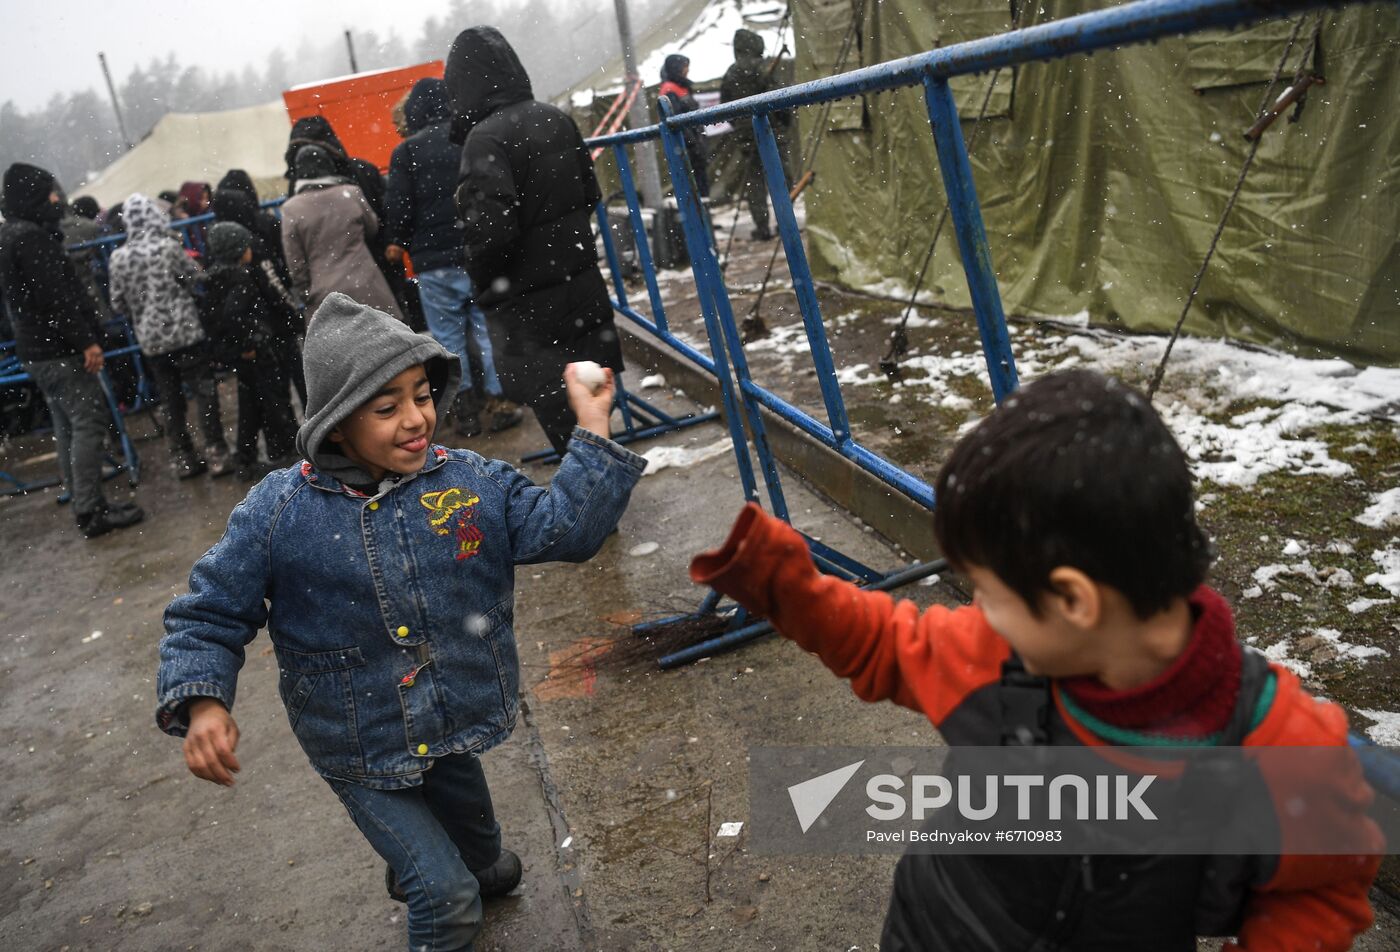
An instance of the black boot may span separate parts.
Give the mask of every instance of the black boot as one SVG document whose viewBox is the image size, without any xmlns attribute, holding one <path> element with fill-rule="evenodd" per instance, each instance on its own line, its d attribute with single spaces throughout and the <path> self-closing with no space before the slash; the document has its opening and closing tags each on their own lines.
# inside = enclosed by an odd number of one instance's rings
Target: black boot
<svg viewBox="0 0 1400 952">
<path fill-rule="evenodd" d="M 481 406 L 474 392 L 470 389 L 459 391 L 454 401 L 452 409 L 454 420 L 454 431 L 457 435 L 468 438 L 477 436 L 482 433 L 482 425 L 480 421 Z"/>
<path fill-rule="evenodd" d="M 523 876 L 523 867 L 518 855 L 507 849 L 502 849 L 500 856 L 493 865 L 482 871 L 473 871 L 473 875 L 478 881 L 480 894 L 483 899 L 490 899 L 506 895 L 519 885 Z M 391 899 L 398 902 L 407 903 L 407 896 L 399 886 L 392 867 L 386 864 L 385 880 L 386 890 Z"/>
<path fill-rule="evenodd" d="M 144 517 L 144 511 L 132 503 L 125 503 L 110 505 L 104 502 L 100 508 L 90 513 L 82 513 L 77 516 L 78 527 L 85 537 L 91 539 L 117 529 L 125 528 L 140 522 Z"/>
</svg>

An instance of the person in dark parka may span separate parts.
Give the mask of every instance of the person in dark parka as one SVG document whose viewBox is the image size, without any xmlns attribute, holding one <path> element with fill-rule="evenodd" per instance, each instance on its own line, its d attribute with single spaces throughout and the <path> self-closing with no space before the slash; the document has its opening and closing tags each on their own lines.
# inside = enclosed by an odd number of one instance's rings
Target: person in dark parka
<svg viewBox="0 0 1400 952">
<path fill-rule="evenodd" d="M 694 86 L 688 78 L 690 59 L 682 54 L 670 54 L 665 59 L 661 72 L 662 83 L 658 91 L 658 96 L 665 96 L 669 99 L 673 113 L 677 115 L 696 110 L 699 106 L 694 94 Z M 702 198 L 710 196 L 707 169 L 708 164 L 703 130 L 692 125 L 681 131 L 699 192 Z"/>
<path fill-rule="evenodd" d="M 507 398 L 531 407 L 554 448 L 562 455 L 575 422 L 561 379 L 565 364 L 589 359 L 619 372 L 623 369 L 622 353 L 604 280 L 598 266 L 590 220 L 601 195 L 589 153 L 573 120 L 558 108 L 534 99 L 530 81 L 513 49 L 497 29 L 474 26 L 457 35 L 447 58 L 445 78 L 455 111 L 454 134 L 465 140 L 455 204 L 465 228 L 467 266 L 491 331 L 496 368 Z"/>
<path fill-rule="evenodd" d="M 504 399 L 494 363 L 485 315 L 473 300 L 474 289 L 464 265 L 463 235 L 453 201 L 461 150 L 450 141 L 451 108 L 443 80 L 429 77 L 416 82 L 404 106 L 404 121 L 411 134 L 395 148 L 391 158 L 386 197 L 390 260 L 406 251 L 411 255 L 425 317 L 432 336 L 460 360 L 463 378 L 453 408 L 456 434 L 469 437 L 481 433 L 484 422 L 494 433 L 519 424 L 523 411 Z"/>
<path fill-rule="evenodd" d="M 63 481 L 68 490 L 79 530 L 88 538 L 138 523 L 145 514 L 135 504 L 108 503 L 101 490 L 101 466 L 110 417 L 99 379 L 105 361 L 97 312 L 84 292 L 65 249 L 59 224 L 62 216 L 55 178 L 43 168 L 16 162 L 4 172 L 0 206 L 5 221 L 0 226 L 0 286 L 16 338 L 17 356 L 49 406 Z"/>
<path fill-rule="evenodd" d="M 721 102 L 729 102 L 760 94 L 775 88 L 771 69 L 763 59 L 764 45 L 762 37 L 748 29 L 738 29 L 733 38 L 735 61 L 727 70 L 721 82 Z M 744 201 L 748 204 L 753 223 L 752 238 L 757 241 L 769 241 L 774 237 L 769 225 L 768 195 L 753 129 L 750 122 L 743 120 L 733 123 L 732 135 L 740 151 Z"/>
<path fill-rule="evenodd" d="M 237 223 L 250 232 L 254 267 L 260 269 L 270 286 L 281 298 L 285 307 L 295 314 L 300 312 L 301 304 L 291 292 L 291 276 L 284 257 L 280 220 L 258 206 L 256 193 L 246 172 L 234 169 L 221 179 L 214 193 L 212 206 L 216 221 Z M 282 364 L 282 376 L 291 382 L 304 405 L 306 401 L 306 394 L 300 347 L 302 323 L 299 319 L 291 322 L 277 322 L 272 326 L 277 335 L 274 350 Z"/>
</svg>

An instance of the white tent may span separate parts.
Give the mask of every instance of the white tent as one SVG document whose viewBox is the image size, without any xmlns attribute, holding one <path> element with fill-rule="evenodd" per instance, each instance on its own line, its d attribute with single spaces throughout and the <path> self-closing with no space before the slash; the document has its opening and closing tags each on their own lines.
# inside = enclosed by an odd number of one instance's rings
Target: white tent
<svg viewBox="0 0 1400 952">
<path fill-rule="evenodd" d="M 193 114 L 170 113 L 160 119 L 145 139 L 81 187 L 69 191 L 73 195 L 91 195 L 104 207 L 124 200 L 135 191 L 153 195 L 163 190 L 176 189 L 185 181 L 204 181 L 214 184 L 231 168 L 242 168 L 257 182 L 262 199 L 274 198 L 282 192 L 275 187 L 285 169 L 283 157 L 291 125 L 281 100 L 240 109 Z"/>
</svg>

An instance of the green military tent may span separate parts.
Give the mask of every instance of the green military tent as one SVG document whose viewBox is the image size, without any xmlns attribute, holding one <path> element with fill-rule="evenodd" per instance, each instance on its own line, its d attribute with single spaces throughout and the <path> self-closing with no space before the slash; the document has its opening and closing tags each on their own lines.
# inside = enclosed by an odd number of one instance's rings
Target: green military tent
<svg viewBox="0 0 1400 952">
<path fill-rule="evenodd" d="M 970 152 L 993 257 L 1008 312 L 1037 316 L 1087 316 L 1096 324 L 1142 331 L 1167 331 L 1174 324 L 1250 147 L 1245 137 L 1297 21 L 1279 21 L 1231 32 L 1218 31 L 1002 71 L 988 100 L 988 76 L 961 77 L 953 83 L 968 138 L 986 100 L 984 124 Z M 1186 330 L 1391 365 L 1400 362 L 1400 49 L 1400 18 L 1390 2 L 1307 14 L 1288 55 L 1278 93 L 1302 70 L 1325 80 L 1265 133 Z M 833 108 L 807 201 L 809 247 L 817 277 L 894 294 L 912 288 L 945 201 L 919 87 L 843 100 Z M 828 76 L 854 17 L 857 45 L 847 70 L 1011 29 L 1023 0 L 793 0 L 797 82 Z M 951 230 L 946 229 L 924 285 L 942 302 L 963 307 L 970 302 Z M 1110 5 L 1082 0 L 1040 0 L 1018 14 L 1027 27 Z M 805 107 L 798 119 L 810 123 L 818 107 Z"/>
</svg>

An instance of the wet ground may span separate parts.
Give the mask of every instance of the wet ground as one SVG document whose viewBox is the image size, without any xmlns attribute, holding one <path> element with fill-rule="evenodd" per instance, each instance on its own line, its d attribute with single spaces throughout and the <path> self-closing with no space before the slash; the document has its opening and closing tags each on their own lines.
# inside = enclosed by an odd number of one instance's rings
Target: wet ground
<svg viewBox="0 0 1400 952">
<path fill-rule="evenodd" d="M 327 787 L 306 767 L 276 695 L 275 661 L 264 635 L 250 645 L 236 707 L 244 769 L 232 791 L 195 780 L 184 769 L 177 743 L 153 727 L 154 682 L 162 609 L 185 586 L 190 565 L 216 538 L 245 487 L 232 479 L 175 481 L 165 472 L 163 447 L 144 417 L 130 421 L 147 467 L 135 497 L 149 512 L 141 527 L 85 542 L 50 490 L 0 501 L 5 596 L 0 612 L 0 804 L 0 949 L 228 949 L 383 948 L 403 941 L 403 908 L 384 895 L 381 867 Z M 596 670 L 582 655 L 636 616 L 687 608 L 703 595 L 685 577 L 689 556 L 721 541 L 741 501 L 731 459 L 721 456 L 688 468 L 670 468 L 642 480 L 619 532 L 591 564 L 538 566 L 520 577 L 516 623 L 526 690 L 524 718 L 511 741 L 484 758 L 508 844 L 525 858 L 526 880 L 519 893 L 490 905 L 481 949 L 658 948 L 874 948 L 893 861 L 879 858 L 790 863 L 748 854 L 745 836 L 716 838 L 720 822 L 747 819 L 745 748 L 754 743 L 938 743 L 928 725 L 906 711 L 858 703 L 811 658 L 776 639 L 666 675 L 646 659 Z M 878 566 L 895 565 L 886 546 L 793 486 L 798 524 Z M 470 445 L 508 460 L 544 444 L 533 424 Z M 10 446 L 1 467 L 35 477 L 52 465 L 46 446 L 32 438 Z M 708 424 L 658 444 L 704 446 L 724 437 L 719 425 Z M 649 396 L 680 412 L 687 402 L 653 392 Z M 658 545 L 645 557 L 627 554 L 647 541 Z M 125 496 L 125 482 L 108 482 L 109 495 Z M 548 466 L 526 470 L 548 480 Z M 925 601 L 942 590 L 920 588 Z"/>
<path fill-rule="evenodd" d="M 161 610 L 185 586 L 189 566 L 217 537 L 244 488 L 231 479 L 176 482 L 164 472 L 164 450 L 144 417 L 133 419 L 148 470 L 135 495 L 150 515 L 140 528 L 84 542 L 49 491 L 0 501 L 0 810 L 0 948 L 25 950 L 342 949 L 394 948 L 403 942 L 403 908 L 384 895 L 381 865 L 328 789 L 306 766 L 276 695 L 274 659 L 264 635 L 250 645 L 237 705 L 244 770 L 232 791 L 194 780 L 183 767 L 178 744 L 153 727 L 154 681 Z M 690 555 L 721 541 L 741 500 L 731 456 L 720 455 L 690 467 L 666 469 L 641 481 L 619 532 L 589 565 L 547 565 L 522 572 L 516 601 L 525 713 L 512 740 L 484 758 L 507 842 L 525 858 L 526 880 L 517 894 L 489 905 L 481 950 L 551 949 L 876 949 L 894 861 L 893 857 L 777 858 L 753 854 L 746 835 L 719 837 L 721 823 L 747 820 L 746 749 L 757 744 L 939 744 L 925 720 L 889 705 L 863 705 L 809 656 L 773 638 L 674 672 L 659 673 L 649 659 L 596 664 L 597 649 L 640 617 L 686 610 L 702 595 L 685 577 Z M 846 388 L 868 443 L 915 468 L 934 465 L 965 418 L 986 403 L 973 381 L 950 383 L 968 402 L 929 412 L 874 385 Z M 1317 514 L 1345 511 L 1393 474 L 1396 460 L 1377 435 L 1377 464 L 1340 489 L 1291 480 L 1230 512 L 1238 523 L 1216 534 L 1242 564 L 1261 525 L 1287 522 L 1292 537 L 1316 524 L 1318 544 L 1341 530 Z M 884 542 L 788 479 L 789 498 L 797 525 L 876 567 L 894 568 L 901 560 Z M 895 305 L 823 292 L 842 367 L 878 358 Z M 1328 693 L 1361 707 L 1394 702 L 1387 668 L 1317 660 Z M 758 347 L 754 372 L 815 409 L 817 392 L 800 359 Z M 3 449 L 0 467 L 38 475 L 53 467 L 47 446 L 31 438 Z M 509 460 L 545 443 L 532 424 L 470 445 Z M 976 342 L 951 320 L 915 339 L 916 348 L 963 350 Z M 770 248 L 740 245 L 733 280 L 756 284 Z M 706 447 L 725 436 L 718 423 L 640 445 Z M 1380 924 L 1357 948 L 1395 948 L 1396 922 L 1378 895 Z M 1281 611 L 1320 612 L 1326 604 L 1310 595 L 1307 605 L 1274 598 L 1243 601 L 1242 625 L 1267 602 Z M 943 584 L 905 590 L 920 603 L 958 600 Z M 769 324 L 792 323 L 792 297 L 778 294 Z M 694 407 L 682 394 L 647 392 L 673 412 Z M 677 322 L 684 328 L 684 280 L 671 279 Z M 539 480 L 549 479 L 549 467 L 526 467 Z"/>
</svg>

